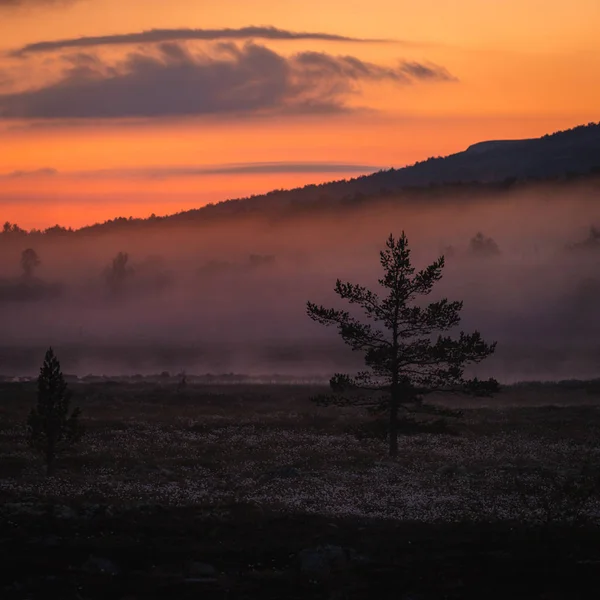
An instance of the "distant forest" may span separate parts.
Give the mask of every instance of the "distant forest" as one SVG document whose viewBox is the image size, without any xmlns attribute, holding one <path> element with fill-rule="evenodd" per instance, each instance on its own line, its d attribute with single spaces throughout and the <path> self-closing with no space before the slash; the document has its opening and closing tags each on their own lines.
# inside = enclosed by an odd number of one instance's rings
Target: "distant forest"
<svg viewBox="0 0 600 600">
<path fill-rule="evenodd" d="M 208 204 L 200 208 L 165 216 L 152 215 L 147 218 L 119 217 L 74 230 L 57 225 L 42 230 L 34 229 L 27 231 L 15 223 L 5 222 L 0 233 L 0 239 L 46 236 L 50 237 L 112 233 L 119 231 L 169 225 L 203 224 L 225 219 L 258 216 L 265 218 L 282 218 L 359 206 L 378 200 L 407 203 L 415 203 L 462 199 L 468 202 L 478 195 L 501 196 L 510 189 L 534 187 L 542 183 L 565 185 L 574 181 L 588 183 L 593 187 L 600 187 L 600 123 L 590 123 L 534 139 L 480 142 L 471 146 L 465 151 L 445 157 L 432 157 L 408 167 L 385 170 L 351 179 L 345 179 L 288 190 L 277 189 L 265 194 L 251 196 Z"/>
</svg>

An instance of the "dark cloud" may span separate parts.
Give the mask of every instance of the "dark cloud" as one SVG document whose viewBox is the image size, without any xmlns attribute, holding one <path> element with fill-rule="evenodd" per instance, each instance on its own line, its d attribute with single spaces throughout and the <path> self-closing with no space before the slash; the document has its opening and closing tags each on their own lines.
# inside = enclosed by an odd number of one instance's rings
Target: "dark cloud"
<svg viewBox="0 0 600 600">
<path fill-rule="evenodd" d="M 418 79 L 425 80 L 429 79 L 434 80 L 444 79 L 448 81 L 456 81 L 458 80 L 446 70 L 436 65 L 426 65 L 413 61 L 408 62 L 404 62 L 402 66 L 403 72 L 407 75 Z"/>
<path fill-rule="evenodd" d="M 384 42 L 389 40 L 355 38 L 346 36 L 316 32 L 297 32 L 271 27 L 263 27 L 250 26 L 236 29 L 227 28 L 217 29 L 154 29 L 140 32 L 112 35 L 83 37 L 49 41 L 42 41 L 29 44 L 12 52 L 15 56 L 74 48 L 85 48 L 97 46 L 156 43 L 199 40 L 209 41 L 224 40 L 262 39 L 277 40 L 312 40 L 342 42 L 356 42 L 367 43 Z"/>
<path fill-rule="evenodd" d="M 328 54 L 315 52 L 305 52 L 298 55 L 296 60 L 306 71 L 352 80 L 358 80 L 362 79 L 375 81 L 388 80 L 400 83 L 411 83 L 411 80 L 418 80 L 457 81 L 445 68 L 435 65 L 424 65 L 420 63 L 403 61 L 398 68 L 383 67 L 370 63 L 366 63 L 353 56 L 333 56 Z"/>
<path fill-rule="evenodd" d="M 335 56 L 323 53 L 305 52 L 285 57 L 266 47 L 252 43 L 241 46 L 224 42 L 214 45 L 210 53 L 192 53 L 184 44 L 164 43 L 151 51 L 130 53 L 120 65 L 109 65 L 93 55 L 83 54 L 69 57 L 69 66 L 59 81 L 41 88 L 17 93 L 0 95 L 0 118 L 122 118 L 221 114 L 302 113 L 337 112 L 345 110 L 347 98 L 358 90 L 358 85 L 365 81 L 388 81 L 406 85 L 421 80 L 447 81 L 453 79 L 444 68 L 403 62 L 395 69 L 363 61 L 351 56 Z"/>
</svg>

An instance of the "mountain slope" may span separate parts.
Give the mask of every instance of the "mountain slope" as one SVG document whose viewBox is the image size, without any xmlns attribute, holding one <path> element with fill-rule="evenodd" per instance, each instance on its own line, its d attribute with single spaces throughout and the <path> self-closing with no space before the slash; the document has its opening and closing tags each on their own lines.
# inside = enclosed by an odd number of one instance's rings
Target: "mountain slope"
<svg viewBox="0 0 600 600">
<path fill-rule="evenodd" d="M 509 180 L 537 180 L 562 179 L 569 176 L 600 172 L 600 123 L 592 123 L 534 139 L 485 141 L 472 145 L 465 151 L 444 157 L 431 158 L 408 167 L 386 170 L 348 180 L 337 181 L 290 190 L 276 190 L 263 195 L 227 201 L 168 217 L 172 219 L 183 219 L 197 215 L 210 216 L 274 211 L 322 202 L 362 200 L 367 196 L 389 195 L 407 188 L 425 188 L 432 185 L 466 183 L 489 184 L 500 183 Z"/>
<path fill-rule="evenodd" d="M 600 167 L 600 124 L 591 124 L 535 139 L 488 141 L 472 145 L 467 150 L 444 158 L 430 159 L 407 168 L 375 174 L 373 180 L 387 180 L 395 186 L 421 186 L 436 183 L 447 183 L 476 181 L 481 182 L 501 181 L 508 178 L 525 179 L 543 179 L 561 177 L 571 174 L 583 174 Z"/>
<path fill-rule="evenodd" d="M 143 225 L 156 225 L 162 222 L 180 223 L 204 221 L 249 215 L 279 215 L 290 210 L 294 212 L 321 209 L 334 209 L 337 204 L 351 205 L 367 201 L 371 198 L 395 195 L 401 201 L 413 196 L 421 200 L 424 196 L 442 198 L 448 195 L 442 186 L 451 185 L 453 194 L 471 195 L 474 187 L 505 188 L 513 182 L 524 180 L 533 181 L 558 180 L 591 174 L 600 175 L 600 123 L 592 123 L 533 139 L 484 141 L 471 146 L 464 151 L 445 157 L 431 158 L 408 167 L 385 170 L 348 180 L 336 181 L 289 190 L 275 190 L 265 194 L 224 201 L 168 216 L 145 219 L 119 218 L 82 228 L 78 232 L 106 232 L 116 229 L 120 230 Z M 54 235 L 64 235 L 72 232 L 58 226 L 49 229 L 46 233 Z"/>
</svg>

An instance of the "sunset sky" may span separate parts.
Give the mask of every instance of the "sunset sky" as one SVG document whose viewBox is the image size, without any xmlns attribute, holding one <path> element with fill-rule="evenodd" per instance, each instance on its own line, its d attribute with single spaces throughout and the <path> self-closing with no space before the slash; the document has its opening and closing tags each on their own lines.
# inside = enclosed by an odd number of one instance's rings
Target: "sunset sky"
<svg viewBox="0 0 600 600">
<path fill-rule="evenodd" d="M 348 177 L 461 150 L 480 140 L 531 137 L 600 119 L 600 2 L 596 0 L 265 0 L 69 0 L 0 0 L 0 218 L 28 228 L 59 224 L 75 227 L 117 216 L 167 214 L 232 197 Z"/>
</svg>

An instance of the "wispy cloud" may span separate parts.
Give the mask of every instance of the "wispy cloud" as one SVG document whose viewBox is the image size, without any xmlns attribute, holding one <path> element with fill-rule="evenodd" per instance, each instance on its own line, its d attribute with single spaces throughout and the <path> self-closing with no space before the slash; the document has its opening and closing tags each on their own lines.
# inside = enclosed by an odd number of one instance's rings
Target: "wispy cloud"
<svg viewBox="0 0 600 600">
<path fill-rule="evenodd" d="M 248 42 L 241 47 L 231 42 L 219 42 L 202 52 L 193 52 L 183 43 L 167 42 L 128 54 L 125 60 L 117 64 L 108 63 L 93 55 L 83 53 L 68 57 L 70 64 L 59 80 L 44 87 L 0 96 L 0 118 L 124 118 L 227 114 L 302 113 L 340 112 L 348 109 L 347 99 L 358 91 L 361 83 L 389 81 L 399 85 L 409 85 L 419 81 L 452 81 L 456 79 L 444 68 L 436 65 L 411 62 L 402 62 L 394 68 L 363 61 L 353 56 L 338 56 L 325 53 L 303 52 L 286 57 L 264 46 Z"/>
<path fill-rule="evenodd" d="M 83 171 L 60 172 L 52 168 L 44 168 L 27 171 L 15 171 L 0 175 L 0 179 L 37 178 L 59 177 L 64 178 L 87 179 L 160 179 L 231 174 L 277 174 L 324 173 L 370 173 L 380 170 L 378 166 L 349 163 L 322 162 L 254 162 L 243 163 L 191 166 L 146 167 L 123 169 L 106 169 Z"/>
<path fill-rule="evenodd" d="M 252 163 L 227 164 L 195 167 L 191 166 L 118 170 L 99 171 L 95 173 L 103 175 L 121 177 L 162 178 L 173 177 L 230 174 L 261 174 L 294 173 L 362 173 L 378 171 L 379 167 L 368 165 L 345 163 L 319 162 L 260 162 Z"/>
<path fill-rule="evenodd" d="M 242 28 L 196 29 L 187 28 L 173 29 L 154 29 L 138 32 L 112 35 L 92 36 L 35 42 L 24 46 L 14 51 L 12 56 L 23 56 L 29 54 L 77 48 L 85 48 L 101 46 L 156 43 L 199 40 L 207 41 L 261 39 L 284 41 L 301 40 L 312 40 L 338 42 L 373 43 L 387 42 L 392 40 L 358 38 L 341 35 L 318 32 L 298 32 L 276 28 L 271 26 L 250 26 Z"/>
<path fill-rule="evenodd" d="M 54 176 L 58 174 L 58 170 L 51 168 L 40 168 L 42 169 L 30 170 L 16 170 L 8 173 L 0 174 L 0 179 L 22 179 L 29 178 L 50 177 Z"/>
<path fill-rule="evenodd" d="M 81 0 L 0 0 L 0 10 L 5 9 L 9 9 L 35 7 L 41 7 L 55 5 L 62 5 L 74 3 Z"/>
</svg>

